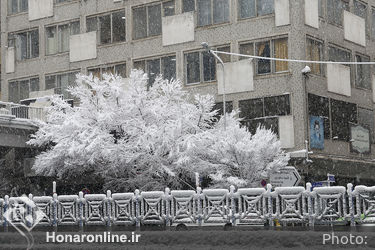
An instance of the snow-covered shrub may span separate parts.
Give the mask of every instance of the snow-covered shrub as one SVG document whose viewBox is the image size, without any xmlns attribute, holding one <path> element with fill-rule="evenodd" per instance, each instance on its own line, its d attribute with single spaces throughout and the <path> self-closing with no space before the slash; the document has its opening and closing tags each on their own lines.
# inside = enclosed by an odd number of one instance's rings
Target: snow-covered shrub
<svg viewBox="0 0 375 250">
<path fill-rule="evenodd" d="M 162 190 L 167 186 L 174 188 L 186 188 L 194 183 L 194 171 L 211 179 L 210 185 L 227 187 L 231 184 L 238 186 L 257 186 L 262 178 L 266 177 L 270 170 L 285 166 L 290 157 L 282 151 L 277 137 L 269 130 L 258 128 L 256 134 L 252 135 L 242 127 L 235 111 L 227 115 L 227 127 L 224 132 L 223 118 L 216 122 L 213 97 L 209 95 L 196 95 L 192 98 L 182 87 L 179 80 L 168 81 L 158 77 L 148 90 L 147 85 L 147 75 L 141 71 L 133 70 L 128 84 L 120 76 L 104 75 L 104 80 L 84 75 L 77 75 L 76 86 L 69 91 L 80 100 L 79 106 L 71 107 L 58 97 L 53 98 L 53 105 L 49 109 L 47 123 L 41 123 L 39 129 L 29 144 L 47 149 L 36 158 L 34 169 L 40 174 L 65 178 L 75 178 L 86 175 L 95 175 L 105 179 L 106 186 L 117 191 L 133 190 L 137 188 L 144 190 Z"/>
</svg>

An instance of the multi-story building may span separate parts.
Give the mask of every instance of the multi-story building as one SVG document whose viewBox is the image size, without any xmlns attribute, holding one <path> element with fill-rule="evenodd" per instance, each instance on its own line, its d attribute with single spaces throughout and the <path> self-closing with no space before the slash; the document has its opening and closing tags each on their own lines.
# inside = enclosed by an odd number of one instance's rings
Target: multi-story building
<svg viewBox="0 0 375 250">
<path fill-rule="evenodd" d="M 140 68 L 149 74 L 150 84 L 159 73 L 165 77 L 182 79 L 185 89 L 193 93 L 209 93 L 214 95 L 219 107 L 223 106 L 222 100 L 224 79 L 227 110 L 240 108 L 244 124 L 253 132 L 260 123 L 272 129 L 278 134 L 283 148 L 293 153 L 291 163 L 297 166 L 306 181 L 316 181 L 326 178 L 327 173 L 335 174 L 337 183 L 353 182 L 367 184 L 375 184 L 375 165 L 374 100 L 373 86 L 375 76 L 370 65 L 308 64 L 311 72 L 302 73 L 306 63 L 256 59 L 252 60 L 234 55 L 219 54 L 225 63 L 225 78 L 221 77 L 221 67 L 210 54 L 203 50 L 201 43 L 206 41 L 214 50 L 257 56 L 317 61 L 356 62 L 373 61 L 375 54 L 375 0 L 165 0 L 9 0 L 1 2 L 1 53 L 3 62 L 1 68 L 1 100 L 16 102 L 48 93 L 62 93 L 69 99 L 66 89 L 73 81 L 75 72 L 90 73 L 99 76 L 105 72 L 116 72 L 124 77 L 128 76 L 132 68 Z M 311 153 L 306 159 L 306 140 Z"/>
</svg>

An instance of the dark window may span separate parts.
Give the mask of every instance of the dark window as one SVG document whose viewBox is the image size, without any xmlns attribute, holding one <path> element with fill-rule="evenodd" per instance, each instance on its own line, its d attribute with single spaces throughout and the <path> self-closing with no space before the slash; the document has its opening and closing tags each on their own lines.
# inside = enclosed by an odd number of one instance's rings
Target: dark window
<svg viewBox="0 0 375 250">
<path fill-rule="evenodd" d="M 231 55 L 227 54 L 218 54 L 218 56 L 222 59 L 224 63 L 230 62 L 231 60 Z M 223 46 L 225 47 L 221 47 L 217 48 L 217 51 L 227 52 L 230 53 L 230 46 Z"/>
<path fill-rule="evenodd" d="M 186 72 L 187 84 L 194 83 L 199 83 L 200 81 L 200 52 L 193 52 L 185 55 L 186 67 Z"/>
<path fill-rule="evenodd" d="M 133 9 L 133 35 L 134 39 L 139 39 L 152 36 L 160 35 L 162 31 L 162 16 L 170 16 L 175 14 L 175 0 L 171 1 L 155 4 L 147 6 L 139 7 Z"/>
<path fill-rule="evenodd" d="M 239 113 L 240 118 L 248 119 L 252 119 L 262 117 L 264 117 L 264 109 L 263 98 L 257 98 L 259 99 L 255 99 L 243 100 L 239 101 L 239 103 L 240 115 Z"/>
<path fill-rule="evenodd" d="M 99 40 L 99 44 L 106 44 L 125 41 L 126 39 L 126 28 L 125 10 L 115 12 L 111 13 L 100 16 L 92 17 L 87 17 L 86 22 L 87 32 L 98 31 Z"/>
<path fill-rule="evenodd" d="M 218 110 L 217 117 L 215 118 L 219 118 L 218 117 L 223 115 L 223 102 L 218 102 L 217 104 L 216 102 L 213 109 L 216 110 Z M 226 113 L 231 113 L 233 109 L 233 102 L 231 101 L 227 101 L 226 104 Z"/>
<path fill-rule="evenodd" d="M 367 109 L 358 107 L 358 123 L 370 129 L 371 141 L 371 143 L 374 143 L 374 134 L 375 136 L 374 129 L 374 114 L 372 110 Z"/>
<path fill-rule="evenodd" d="M 102 79 L 103 74 L 117 74 L 124 78 L 126 77 L 126 64 L 124 63 L 119 63 L 121 64 L 110 65 L 94 68 L 88 69 L 88 73 L 90 74 L 91 73 L 95 77 Z M 75 72 L 74 75 L 76 74 Z"/>
<path fill-rule="evenodd" d="M 69 43 L 70 35 L 80 34 L 80 25 L 79 21 L 75 21 L 68 24 L 58 25 L 53 26 L 45 28 L 46 32 L 46 55 L 49 55 L 64 52 L 69 51 Z"/>
<path fill-rule="evenodd" d="M 366 33 L 368 36 L 368 28 L 367 11 L 367 6 L 366 4 L 361 2 L 357 0 L 353 0 L 354 10 L 353 8 L 353 13 L 358 16 L 364 19 L 365 21 L 366 29 Z"/>
<path fill-rule="evenodd" d="M 356 65 L 356 87 L 367 89 L 371 89 L 371 74 L 370 65 Z M 356 61 L 359 62 L 369 62 L 370 60 L 370 58 L 366 56 L 356 55 Z"/>
<path fill-rule="evenodd" d="M 309 115 L 316 116 L 323 118 L 324 126 L 324 138 L 329 140 L 330 136 L 330 117 L 329 106 L 330 106 L 329 102 L 329 98 L 319 96 L 311 94 L 308 94 L 308 105 Z"/>
<path fill-rule="evenodd" d="M 134 62 L 134 68 L 142 70 L 148 74 L 149 82 L 148 80 L 149 87 L 153 84 L 155 80 L 158 75 L 162 74 L 163 79 L 171 80 L 172 79 L 176 79 L 176 57 L 174 56 L 166 56 L 168 57 L 164 57 L 144 60 Z"/>
<path fill-rule="evenodd" d="M 266 57 L 270 57 L 271 53 L 270 48 L 270 42 L 268 41 L 264 42 L 261 42 L 257 43 L 257 56 Z M 258 59 L 257 68 L 257 73 L 260 74 L 266 74 L 271 72 L 271 61 L 266 59 Z"/>
<path fill-rule="evenodd" d="M 161 6 L 159 3 L 158 5 L 148 6 L 148 25 L 149 29 L 148 30 L 148 34 L 149 36 L 153 36 L 161 34 Z"/>
<path fill-rule="evenodd" d="M 349 0 L 327 0 L 327 17 L 329 22 L 333 24 L 340 25 L 341 27 L 343 20 L 343 14 L 344 10 L 349 11 Z"/>
<path fill-rule="evenodd" d="M 280 96 L 264 97 L 264 104 L 265 116 L 283 116 L 291 114 L 290 110 L 290 106 L 289 95 L 284 95 Z"/>
<path fill-rule="evenodd" d="M 8 0 L 8 15 L 13 14 L 15 14 L 28 11 L 28 0 Z"/>
<path fill-rule="evenodd" d="M 266 118 L 257 118 L 255 119 L 242 121 L 241 124 L 246 127 L 251 134 L 255 134 L 258 127 L 269 129 L 275 134 L 278 136 L 279 134 L 278 117 L 270 117 Z"/>
<path fill-rule="evenodd" d="M 194 11 L 195 9 L 195 0 L 183 0 L 182 5 L 182 12 L 187 12 Z"/>
<path fill-rule="evenodd" d="M 197 10 L 198 20 L 198 26 L 204 26 L 213 24 L 217 24 L 227 22 L 229 21 L 229 1 L 227 0 L 197 0 L 197 4 L 198 12 Z"/>
<path fill-rule="evenodd" d="M 9 34 L 8 37 L 8 45 L 11 47 L 15 47 L 16 55 L 17 60 L 23 60 L 32 58 L 39 57 L 39 34 L 38 30 L 33 30 L 31 31 L 13 34 Z"/>
<path fill-rule="evenodd" d="M 259 16 L 271 14 L 274 12 L 274 0 L 257 0 L 257 15 Z"/>
<path fill-rule="evenodd" d="M 146 7 L 140 7 L 142 8 L 137 8 L 133 9 L 133 25 L 134 35 L 134 39 L 139 39 L 147 37 L 147 20 Z"/>
<path fill-rule="evenodd" d="M 240 44 L 239 46 L 239 50 L 240 54 L 247 55 L 254 55 L 254 44 L 252 43 L 243 43 L 245 44 Z M 245 57 L 240 57 L 240 60 L 246 59 L 250 59 L 249 58 Z"/>
<path fill-rule="evenodd" d="M 30 79 L 26 79 L 15 81 L 10 81 L 9 83 L 9 87 L 8 100 L 11 102 L 17 103 L 21 101 L 21 100 L 28 99 L 29 97 L 29 93 L 32 91 L 39 91 L 39 78 L 32 78 Z"/>
<path fill-rule="evenodd" d="M 215 58 L 208 52 L 203 52 L 203 81 L 207 82 L 208 81 L 213 81 L 215 80 L 216 72 L 216 67 Z"/>
<path fill-rule="evenodd" d="M 345 102 L 337 100 L 331 99 L 331 104 L 332 126 L 332 137 L 335 138 L 335 137 L 339 140 L 343 140 L 348 141 L 350 137 L 349 123 L 357 123 L 357 105 L 352 103 Z"/>
<path fill-rule="evenodd" d="M 242 18 L 246 18 L 255 17 L 256 15 L 256 0 L 238 0 L 238 7 L 239 17 Z"/>
</svg>

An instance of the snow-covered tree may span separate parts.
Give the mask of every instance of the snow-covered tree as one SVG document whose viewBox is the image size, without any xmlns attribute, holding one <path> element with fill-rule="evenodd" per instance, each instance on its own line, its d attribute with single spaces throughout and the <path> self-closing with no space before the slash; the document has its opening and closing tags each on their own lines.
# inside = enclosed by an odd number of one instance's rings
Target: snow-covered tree
<svg viewBox="0 0 375 250">
<path fill-rule="evenodd" d="M 287 164 L 289 156 L 281 150 L 279 141 L 271 131 L 259 128 L 253 136 L 244 128 L 240 126 L 240 121 L 236 116 L 236 112 L 227 115 L 227 127 L 224 132 L 222 119 L 216 120 L 217 111 L 213 110 L 215 100 L 209 95 L 197 95 L 193 97 L 183 90 L 179 80 L 167 81 L 158 76 L 151 87 L 147 87 L 147 75 L 141 71 L 133 70 L 128 83 L 119 76 L 105 75 L 103 81 L 91 76 L 77 75 L 76 86 L 69 91 L 80 100 L 79 106 L 72 107 L 58 97 L 53 97 L 53 106 L 49 107 L 47 122 L 38 124 L 41 126 L 29 144 L 47 149 L 36 158 L 34 169 L 40 174 L 65 178 L 75 178 L 86 175 L 100 176 L 105 179 L 106 187 L 118 191 L 134 190 L 136 188 L 143 190 L 161 189 L 167 186 L 174 188 L 184 188 L 194 181 L 194 172 L 209 177 L 211 186 L 226 186 L 233 184 L 239 186 L 257 186 L 270 172 Z"/>
</svg>

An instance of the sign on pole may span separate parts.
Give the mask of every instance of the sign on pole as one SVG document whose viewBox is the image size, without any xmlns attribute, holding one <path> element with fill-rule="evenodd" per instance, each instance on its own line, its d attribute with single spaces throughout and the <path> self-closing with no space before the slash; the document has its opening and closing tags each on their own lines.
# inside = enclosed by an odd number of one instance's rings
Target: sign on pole
<svg viewBox="0 0 375 250">
<path fill-rule="evenodd" d="M 288 166 L 284 168 L 283 168 L 276 172 L 271 173 L 270 176 L 270 182 L 273 187 L 291 187 L 296 186 L 300 183 L 301 177 L 295 167 Z"/>
</svg>

